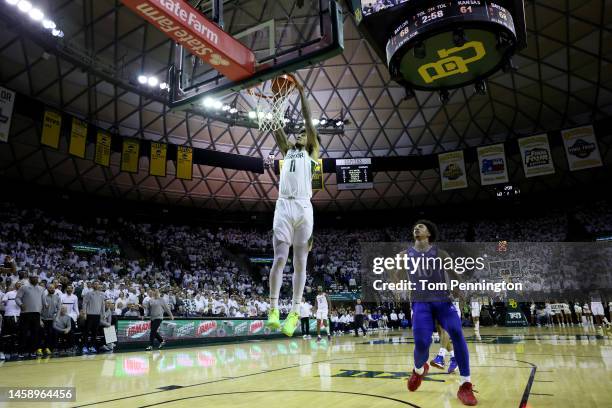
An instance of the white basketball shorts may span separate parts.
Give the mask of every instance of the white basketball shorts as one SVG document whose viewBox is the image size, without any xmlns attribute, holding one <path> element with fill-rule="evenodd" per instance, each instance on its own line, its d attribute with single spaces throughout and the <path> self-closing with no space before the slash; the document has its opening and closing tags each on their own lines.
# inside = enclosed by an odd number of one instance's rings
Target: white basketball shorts
<svg viewBox="0 0 612 408">
<path fill-rule="evenodd" d="M 326 310 L 317 310 L 316 315 L 316 319 L 319 320 L 327 320 L 328 318 L 328 311 Z"/>
<path fill-rule="evenodd" d="M 604 314 L 603 304 L 600 302 L 591 302 L 591 311 L 593 316 L 603 316 Z"/>
<path fill-rule="evenodd" d="M 291 199 L 279 198 L 276 203 L 273 225 L 274 238 L 291 245 L 306 245 L 312 236 L 314 222 L 312 205 L 309 199 Z"/>
</svg>

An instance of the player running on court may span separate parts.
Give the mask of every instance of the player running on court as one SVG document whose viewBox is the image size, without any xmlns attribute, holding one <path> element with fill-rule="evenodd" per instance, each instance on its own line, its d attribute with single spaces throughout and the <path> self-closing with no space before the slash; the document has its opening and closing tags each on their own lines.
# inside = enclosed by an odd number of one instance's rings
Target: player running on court
<svg viewBox="0 0 612 408">
<path fill-rule="evenodd" d="M 289 248 L 293 245 L 293 265 L 294 269 L 292 283 L 293 289 L 291 310 L 281 330 L 286 336 L 292 336 L 299 322 L 299 308 L 305 285 L 307 256 L 310 249 L 313 226 L 313 209 L 310 200 L 312 196 L 312 180 L 313 170 L 319 156 L 319 142 L 317 132 L 313 125 L 310 109 L 303 86 L 292 76 L 300 95 L 303 117 L 305 121 L 305 131 L 296 138 L 295 143 L 289 143 L 287 136 L 283 129 L 276 130 L 273 134 L 277 144 L 284 156 L 284 164 L 280 172 L 279 195 L 276 204 L 273 225 L 273 236 L 274 258 L 270 274 L 270 301 L 271 307 L 266 325 L 274 330 L 280 327 L 278 303 L 283 277 L 283 272 L 289 253 Z"/>
<path fill-rule="evenodd" d="M 462 330 L 461 322 L 455 306 L 452 302 L 448 291 L 419 291 L 420 284 L 416 284 L 417 290 L 411 292 L 411 302 L 413 313 L 413 332 L 415 345 L 414 354 L 415 367 L 408 382 L 408 389 L 412 392 L 416 391 L 420 386 L 429 369 L 427 362 L 436 320 L 449 335 L 451 339 L 460 373 L 460 385 L 457 396 L 463 404 L 472 406 L 478 404 L 473 392 L 470 374 L 469 355 L 467 345 Z M 447 258 L 447 253 L 433 245 L 438 235 L 436 225 L 429 221 L 421 220 L 416 223 L 413 228 L 414 245 L 405 251 L 409 258 L 424 258 L 425 268 L 421 267 L 414 271 L 408 271 L 410 280 L 417 283 L 424 278 L 430 283 L 442 283 L 447 282 L 447 273 L 455 272 L 442 269 L 441 263 L 429 262 L 428 259 Z"/>
<path fill-rule="evenodd" d="M 327 331 L 328 340 L 331 340 L 331 331 L 329 325 L 329 317 L 330 303 L 329 298 L 325 292 L 321 287 L 319 293 L 316 298 L 317 307 L 316 311 L 317 329 L 317 341 L 321 341 L 321 327 L 325 327 L 326 333 Z"/>
</svg>

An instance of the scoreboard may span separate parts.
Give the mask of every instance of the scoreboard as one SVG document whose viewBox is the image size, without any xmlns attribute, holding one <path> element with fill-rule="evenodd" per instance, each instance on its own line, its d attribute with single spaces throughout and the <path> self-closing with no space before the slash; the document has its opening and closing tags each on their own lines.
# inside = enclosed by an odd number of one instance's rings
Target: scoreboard
<svg viewBox="0 0 612 408">
<path fill-rule="evenodd" d="M 371 167 L 371 158 L 361 158 L 359 159 L 337 159 L 336 164 L 337 186 L 338 190 L 367 189 L 373 188 L 373 181 Z"/>
</svg>

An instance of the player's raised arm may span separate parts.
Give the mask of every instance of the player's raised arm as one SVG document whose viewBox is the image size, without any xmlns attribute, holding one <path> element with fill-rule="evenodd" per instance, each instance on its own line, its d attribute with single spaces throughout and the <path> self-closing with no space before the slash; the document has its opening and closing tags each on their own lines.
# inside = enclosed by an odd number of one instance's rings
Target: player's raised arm
<svg viewBox="0 0 612 408">
<path fill-rule="evenodd" d="M 307 140 L 307 144 L 306 148 L 312 158 L 316 160 L 319 156 L 319 148 L 320 148 L 317 131 L 313 124 L 312 120 L 312 116 L 309 103 L 307 99 L 305 94 L 303 85 L 294 77 L 296 85 L 296 89 L 299 91 L 300 95 L 302 110 L 302 115 L 304 119 L 305 123 L 305 129 Z"/>
<path fill-rule="evenodd" d="M 277 144 L 283 155 L 287 155 L 286 154 L 289 149 L 288 137 L 287 136 L 283 129 L 278 129 L 273 132 L 273 136 Z"/>
</svg>

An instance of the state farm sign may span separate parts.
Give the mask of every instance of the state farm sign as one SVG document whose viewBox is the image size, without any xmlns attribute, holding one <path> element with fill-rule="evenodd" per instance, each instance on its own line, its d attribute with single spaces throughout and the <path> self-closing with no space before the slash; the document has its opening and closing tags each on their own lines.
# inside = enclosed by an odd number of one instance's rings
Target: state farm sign
<svg viewBox="0 0 612 408">
<path fill-rule="evenodd" d="M 255 57 L 253 52 L 230 35 L 226 33 L 183 0 L 121 0 L 124 5 L 155 26 L 175 41 L 203 60 L 232 81 L 237 81 L 251 76 L 255 71 Z"/>
</svg>

